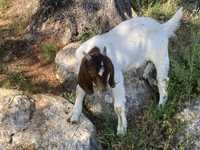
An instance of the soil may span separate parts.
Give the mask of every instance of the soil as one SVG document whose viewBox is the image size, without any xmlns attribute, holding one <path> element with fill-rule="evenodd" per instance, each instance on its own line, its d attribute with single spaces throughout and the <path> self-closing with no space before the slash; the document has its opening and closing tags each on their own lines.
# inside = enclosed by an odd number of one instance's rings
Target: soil
<svg viewBox="0 0 200 150">
<path fill-rule="evenodd" d="M 49 62 L 45 61 L 41 53 L 41 48 L 42 44 L 47 43 L 52 43 L 51 39 L 42 39 L 36 43 L 27 41 L 23 39 L 23 33 L 18 33 L 10 28 L 12 21 L 7 18 L 0 17 L 0 50 L 1 48 L 0 55 L 0 87 L 8 87 L 6 84 L 7 82 L 11 82 L 9 85 L 9 88 L 23 89 L 23 84 L 21 85 L 16 85 L 16 83 L 12 83 L 13 81 L 8 81 L 11 74 L 17 73 L 22 75 L 28 82 L 24 84 L 30 84 L 32 86 L 37 86 L 31 88 L 40 88 L 29 91 L 32 93 L 47 93 L 51 92 L 53 94 L 58 94 L 65 91 L 55 76 L 55 66 L 53 61 Z M 58 49 L 61 47 L 57 44 Z M 21 83 L 16 81 L 19 84 Z"/>
</svg>

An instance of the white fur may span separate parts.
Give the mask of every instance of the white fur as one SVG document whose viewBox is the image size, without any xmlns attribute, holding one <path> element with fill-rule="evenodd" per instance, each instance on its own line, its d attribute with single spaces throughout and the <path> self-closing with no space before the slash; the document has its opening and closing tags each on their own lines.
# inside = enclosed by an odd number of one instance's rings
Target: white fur
<svg viewBox="0 0 200 150">
<path fill-rule="evenodd" d="M 126 103 L 125 94 L 124 81 L 123 72 L 133 68 L 138 68 L 147 61 L 151 61 L 155 65 L 157 72 L 157 79 L 160 97 L 159 102 L 160 105 L 165 103 L 167 99 L 167 90 L 168 74 L 169 66 L 168 45 L 168 41 L 171 35 L 172 36 L 179 25 L 180 20 L 182 17 L 182 7 L 176 13 L 170 20 L 163 24 L 161 24 L 155 20 L 149 17 L 135 17 L 129 20 L 124 21 L 114 28 L 108 32 L 101 35 L 95 36 L 82 44 L 76 51 L 76 57 L 79 63 L 78 67 L 83 57 L 83 52 L 88 52 L 95 46 L 101 49 L 102 54 L 105 46 L 107 49 L 107 55 L 111 60 L 114 66 L 116 87 L 112 89 L 114 100 L 114 106 L 118 119 L 118 123 L 117 134 L 125 134 L 127 126 L 125 111 L 125 101 Z M 78 121 L 78 119 L 82 110 L 82 102 L 85 94 L 79 85 L 77 88 L 77 93 L 76 102 L 72 114 L 71 121 Z"/>
</svg>

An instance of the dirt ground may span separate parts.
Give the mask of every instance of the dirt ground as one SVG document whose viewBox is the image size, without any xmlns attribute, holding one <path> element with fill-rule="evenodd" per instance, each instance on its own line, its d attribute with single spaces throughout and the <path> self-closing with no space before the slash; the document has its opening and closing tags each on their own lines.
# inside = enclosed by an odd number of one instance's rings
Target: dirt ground
<svg viewBox="0 0 200 150">
<path fill-rule="evenodd" d="M 54 43 L 49 39 L 42 39 L 36 42 L 30 42 L 22 38 L 25 31 L 26 23 L 23 22 L 16 24 L 16 22 L 13 22 L 13 17 L 11 14 L 7 15 L 3 10 L 0 10 L 0 87 L 12 88 L 24 90 L 31 93 L 49 93 L 58 94 L 64 91 L 63 87 L 58 81 L 55 76 L 55 68 L 54 61 L 52 60 L 48 62 L 44 60 L 43 54 L 41 52 L 42 45 L 45 43 Z M 55 44 L 56 46 L 56 51 L 58 51 L 61 47 Z M 17 27 L 22 26 L 20 29 Z"/>
</svg>

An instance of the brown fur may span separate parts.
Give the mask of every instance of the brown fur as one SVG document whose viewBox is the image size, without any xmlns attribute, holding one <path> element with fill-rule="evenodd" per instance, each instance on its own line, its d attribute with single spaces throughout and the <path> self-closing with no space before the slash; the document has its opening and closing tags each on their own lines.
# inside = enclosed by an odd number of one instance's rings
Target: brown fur
<svg viewBox="0 0 200 150">
<path fill-rule="evenodd" d="M 87 57 L 83 57 L 78 75 L 78 83 L 83 89 L 87 94 L 92 94 L 94 91 L 93 86 L 93 82 L 97 87 L 97 89 L 102 90 L 106 90 L 107 86 L 107 82 L 113 89 L 115 87 L 114 76 L 114 68 L 112 63 L 110 59 L 106 56 L 100 53 L 100 52 L 99 48 L 95 47 L 93 49 L 92 48 L 88 54 L 91 56 L 91 60 L 88 61 L 86 58 Z M 101 67 L 101 63 L 103 60 L 104 67 L 104 71 L 102 76 L 101 76 L 97 73 L 100 71 Z M 109 80 L 108 77 L 108 75 L 109 76 Z M 108 82 L 107 80 L 108 79 Z"/>
</svg>

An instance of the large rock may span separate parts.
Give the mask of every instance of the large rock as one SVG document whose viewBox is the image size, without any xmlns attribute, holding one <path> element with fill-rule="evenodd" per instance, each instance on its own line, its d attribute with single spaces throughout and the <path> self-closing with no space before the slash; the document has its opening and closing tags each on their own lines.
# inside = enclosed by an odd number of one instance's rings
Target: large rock
<svg viewBox="0 0 200 150">
<path fill-rule="evenodd" d="M 127 108 L 127 112 L 128 118 L 132 118 L 135 114 L 136 113 L 141 110 L 142 107 L 149 102 L 152 98 L 152 89 L 146 81 L 142 79 L 143 74 L 145 66 L 145 65 L 138 69 L 134 69 L 129 71 L 124 74 L 125 78 L 125 82 L 126 96 L 127 102 L 126 104 Z M 55 59 L 55 62 L 57 66 L 57 70 L 56 75 L 59 80 L 64 83 L 65 86 L 68 91 L 75 91 L 75 89 L 77 82 L 77 74 L 75 74 L 77 68 L 75 56 L 74 56 L 76 48 L 81 44 L 78 43 L 73 43 L 69 45 L 68 45 L 58 52 L 58 53 Z M 115 116 L 113 109 L 113 104 L 112 106 L 113 100 L 111 95 L 111 91 L 110 90 L 105 93 L 106 94 L 100 95 L 95 94 L 86 97 L 85 105 L 89 110 L 90 111 L 96 115 L 106 115 L 110 114 L 114 116 Z"/>
<path fill-rule="evenodd" d="M 180 147 L 184 147 L 184 149 L 189 150 L 199 150 L 200 148 L 200 100 L 195 100 L 195 101 L 187 105 L 183 111 L 182 111 L 176 115 L 176 118 L 180 119 L 181 123 L 181 126 L 179 131 L 177 134 L 176 149 L 179 149 Z"/>
<path fill-rule="evenodd" d="M 67 122 L 68 115 L 71 110 L 72 106 L 68 101 L 61 97 L 49 95 L 45 95 L 39 94 L 40 95 L 28 96 L 22 94 L 24 93 L 14 90 L 0 89 L 0 150 L 29 149 L 33 150 L 36 149 L 47 149 L 51 150 L 55 149 L 64 150 L 82 150 L 99 149 L 95 137 L 95 129 L 92 123 L 83 115 L 81 115 L 80 124 L 72 124 Z"/>
<path fill-rule="evenodd" d="M 91 31 L 94 32 L 104 32 L 108 30 L 119 23 L 123 20 L 128 18 L 132 16 L 131 4 L 131 0 L 103 0 L 105 1 L 99 0 L 40 0 L 39 6 L 36 13 L 33 15 L 27 30 L 28 31 L 33 34 L 38 33 L 52 38 L 58 42 L 62 44 L 66 44 L 77 39 L 78 36 L 85 32 Z"/>
</svg>

